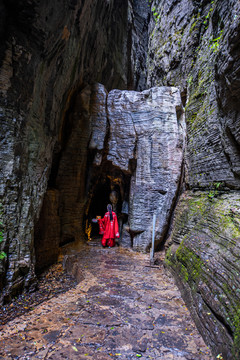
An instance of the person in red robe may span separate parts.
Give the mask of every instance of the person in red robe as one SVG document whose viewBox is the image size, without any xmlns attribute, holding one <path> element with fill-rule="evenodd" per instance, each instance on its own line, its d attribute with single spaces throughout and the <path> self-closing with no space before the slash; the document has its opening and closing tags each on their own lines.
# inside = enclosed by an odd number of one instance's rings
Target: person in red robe
<svg viewBox="0 0 240 360">
<path fill-rule="evenodd" d="M 100 231 L 98 233 L 103 234 L 102 243 L 103 248 L 104 247 L 108 246 L 109 247 L 114 247 L 115 245 L 115 238 L 119 238 L 119 230 L 117 218 L 116 214 L 112 211 L 112 207 L 109 203 L 107 206 L 107 211 L 102 219 L 98 219 L 99 227 Z"/>
</svg>

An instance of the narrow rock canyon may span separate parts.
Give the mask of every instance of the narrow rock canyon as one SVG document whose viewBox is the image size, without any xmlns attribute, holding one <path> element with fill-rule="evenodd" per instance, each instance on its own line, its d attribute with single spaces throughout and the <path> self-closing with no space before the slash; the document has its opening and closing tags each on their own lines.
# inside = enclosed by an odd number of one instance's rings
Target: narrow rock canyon
<svg viewBox="0 0 240 360">
<path fill-rule="evenodd" d="M 36 287 L 38 274 L 58 260 L 60 249 L 69 244 L 83 243 L 98 234 L 98 229 L 91 220 L 98 215 L 103 216 L 111 197 L 120 225 L 119 246 L 147 253 L 151 246 L 153 214 L 156 216 L 155 250 L 166 250 L 165 265 L 171 272 L 199 330 L 214 356 L 221 356 L 224 360 L 240 359 L 240 292 L 239 288 L 240 260 L 240 55 L 240 5 L 238 0 L 150 0 L 62 0 L 47 2 L 1 0 L 0 5 L 0 193 L 0 300 L 5 303 L 24 291 L 33 291 Z"/>
</svg>

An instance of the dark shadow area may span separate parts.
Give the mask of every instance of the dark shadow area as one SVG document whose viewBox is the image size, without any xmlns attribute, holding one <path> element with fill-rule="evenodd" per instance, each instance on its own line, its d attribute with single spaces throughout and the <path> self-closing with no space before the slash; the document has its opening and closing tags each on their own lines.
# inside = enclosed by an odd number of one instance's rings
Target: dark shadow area
<svg viewBox="0 0 240 360">
<path fill-rule="evenodd" d="M 99 227 L 97 223 L 90 222 L 92 218 L 96 218 L 96 216 L 101 216 L 101 218 L 103 217 L 105 213 L 107 208 L 107 204 L 110 203 L 109 196 L 111 192 L 110 180 L 107 177 L 104 182 L 97 185 L 96 187 L 96 191 L 89 208 L 88 216 L 89 222 L 89 226 L 91 223 L 91 237 L 96 237 L 99 233 Z"/>
<path fill-rule="evenodd" d="M 117 215 L 119 224 L 120 238 L 121 235 L 123 224 L 127 222 L 128 218 L 128 206 L 130 183 L 130 175 L 124 173 L 120 170 L 114 167 L 111 162 L 105 161 L 99 169 L 99 167 L 95 167 L 92 172 L 92 177 L 89 186 L 88 198 L 85 210 L 83 225 L 88 239 L 99 236 L 99 227 L 97 223 L 93 223 L 92 219 L 98 216 L 102 218 L 107 211 L 107 204 L 112 204 L 113 210 Z"/>
</svg>

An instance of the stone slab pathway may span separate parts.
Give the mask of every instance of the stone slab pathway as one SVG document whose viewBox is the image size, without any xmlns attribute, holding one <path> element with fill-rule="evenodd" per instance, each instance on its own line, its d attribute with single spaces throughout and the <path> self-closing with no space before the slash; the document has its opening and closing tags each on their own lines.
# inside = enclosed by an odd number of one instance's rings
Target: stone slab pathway
<svg viewBox="0 0 240 360">
<path fill-rule="evenodd" d="M 136 253 L 119 248 L 103 249 L 98 246 L 90 246 L 84 245 L 74 257 L 78 264 L 78 276 L 80 270 L 82 278 L 77 287 L 69 291 L 43 303 L 27 314 L 13 320 L 0 328 L 0 359 L 47 359 L 110 360 L 117 359 L 126 360 L 130 359 L 177 360 L 208 360 L 212 359 L 210 352 L 204 343 L 195 326 L 174 282 L 167 274 L 162 264 L 157 268 L 146 267 L 149 263 L 149 255 Z"/>
</svg>

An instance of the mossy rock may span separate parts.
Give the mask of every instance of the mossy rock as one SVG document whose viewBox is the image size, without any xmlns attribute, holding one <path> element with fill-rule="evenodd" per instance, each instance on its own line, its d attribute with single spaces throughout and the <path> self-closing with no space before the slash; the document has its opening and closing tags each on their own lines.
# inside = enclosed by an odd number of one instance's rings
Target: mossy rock
<svg viewBox="0 0 240 360">
<path fill-rule="evenodd" d="M 214 196 L 209 196 L 211 190 L 206 191 L 190 192 L 184 193 L 178 204 L 175 215 L 173 230 L 171 237 L 172 244 L 166 254 L 165 263 L 177 279 L 188 306 L 192 309 L 199 309 L 193 315 L 205 340 L 213 349 L 214 354 L 222 353 L 228 359 L 239 359 L 240 339 L 240 214 L 240 195 L 238 191 L 226 193 L 215 191 Z M 205 327 L 206 316 L 209 319 Z M 203 305 L 199 308 L 201 301 Z"/>
</svg>

